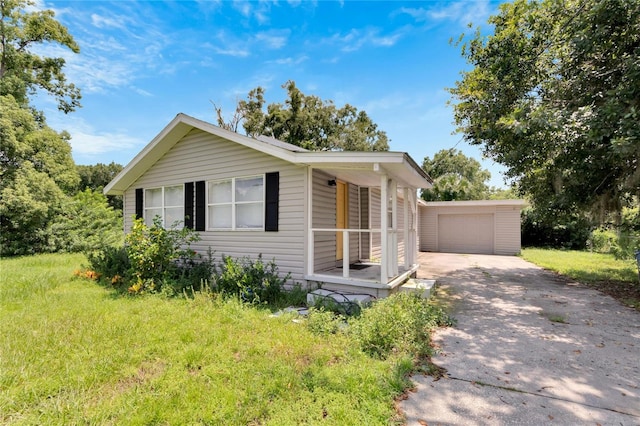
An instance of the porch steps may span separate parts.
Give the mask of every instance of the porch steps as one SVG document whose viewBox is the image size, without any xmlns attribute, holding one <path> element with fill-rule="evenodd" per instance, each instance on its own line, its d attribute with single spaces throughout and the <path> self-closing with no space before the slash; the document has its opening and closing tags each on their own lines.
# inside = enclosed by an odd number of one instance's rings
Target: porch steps
<svg viewBox="0 0 640 426">
<path fill-rule="evenodd" d="M 399 287 L 399 291 L 411 292 L 415 292 L 420 293 L 421 297 L 425 298 L 429 298 L 434 290 L 436 286 L 436 281 L 428 279 L 420 279 L 412 278 L 405 283 Z"/>
</svg>

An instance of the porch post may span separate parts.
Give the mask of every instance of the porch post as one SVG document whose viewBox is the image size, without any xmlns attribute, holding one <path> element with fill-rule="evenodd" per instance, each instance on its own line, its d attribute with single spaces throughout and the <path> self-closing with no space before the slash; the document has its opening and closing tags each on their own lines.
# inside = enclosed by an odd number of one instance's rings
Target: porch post
<svg viewBox="0 0 640 426">
<path fill-rule="evenodd" d="M 313 168 L 308 166 L 307 173 L 307 242 L 306 253 L 307 251 L 306 271 L 307 275 L 313 275 L 314 273 L 314 232 L 312 231 L 313 225 Z"/>
<path fill-rule="evenodd" d="M 397 182 L 396 180 L 390 180 L 391 201 L 392 203 L 391 207 L 392 215 L 392 230 L 390 250 L 390 276 L 396 276 L 398 273 L 398 215 Z"/>
<path fill-rule="evenodd" d="M 413 252 L 412 247 L 412 242 L 410 238 L 410 221 L 409 223 L 410 218 L 409 211 L 414 200 L 409 200 L 410 194 L 409 188 L 405 187 L 403 191 L 403 197 L 404 201 L 403 205 L 404 209 L 403 211 L 404 215 L 404 233 L 403 237 L 404 243 L 404 262 L 405 270 L 408 270 L 412 264 L 412 258 Z"/>
<path fill-rule="evenodd" d="M 381 245 L 381 259 L 380 263 L 381 277 L 381 283 L 386 284 L 389 277 L 388 272 L 388 244 L 389 246 L 388 238 L 388 179 L 387 175 L 383 174 L 380 179 L 381 196 L 380 217 Z"/>
</svg>

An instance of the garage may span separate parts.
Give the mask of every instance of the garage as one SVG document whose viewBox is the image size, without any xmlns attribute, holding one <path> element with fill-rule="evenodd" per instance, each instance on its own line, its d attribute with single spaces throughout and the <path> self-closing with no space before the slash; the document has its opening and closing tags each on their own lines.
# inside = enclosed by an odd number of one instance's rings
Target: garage
<svg viewBox="0 0 640 426">
<path fill-rule="evenodd" d="M 521 248 L 520 225 L 520 213 L 525 204 L 524 200 L 480 200 L 476 201 L 422 202 L 419 207 L 419 247 L 421 251 L 484 254 L 514 255 L 519 253 Z"/>
</svg>

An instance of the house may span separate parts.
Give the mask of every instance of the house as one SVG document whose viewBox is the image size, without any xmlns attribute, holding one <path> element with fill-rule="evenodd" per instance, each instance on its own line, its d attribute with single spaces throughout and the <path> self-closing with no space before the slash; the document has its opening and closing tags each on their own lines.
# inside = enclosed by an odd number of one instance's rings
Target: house
<svg viewBox="0 0 640 426">
<path fill-rule="evenodd" d="M 431 187 L 431 179 L 408 154 L 399 152 L 314 152 L 270 138 L 253 139 L 183 114 L 178 114 L 104 189 L 106 195 L 124 195 L 124 231 L 129 232 L 134 217 L 142 217 L 149 224 L 157 214 L 167 226 L 178 220 L 199 232 L 201 240 L 191 247 L 204 254 L 210 247 L 218 259 L 223 255 L 238 257 L 262 255 L 267 260 L 275 259 L 281 273 L 291 273 L 292 280 L 312 288 L 321 284 L 323 288 L 386 297 L 418 270 L 417 253 L 418 189 Z"/>
<path fill-rule="evenodd" d="M 526 205 L 525 200 L 488 200 L 425 202 L 419 199 L 419 247 L 421 251 L 507 255 L 514 255 L 519 253 L 521 248 L 521 211 Z"/>
</svg>

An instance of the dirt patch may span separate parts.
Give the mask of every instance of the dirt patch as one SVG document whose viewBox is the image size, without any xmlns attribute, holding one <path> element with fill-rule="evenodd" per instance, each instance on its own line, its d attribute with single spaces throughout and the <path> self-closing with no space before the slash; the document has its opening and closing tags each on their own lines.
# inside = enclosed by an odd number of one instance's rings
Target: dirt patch
<svg viewBox="0 0 640 426">
<path fill-rule="evenodd" d="M 624 282 L 612 281 L 604 281 L 602 282 L 596 282 L 588 285 L 588 286 L 608 295 L 625 305 L 633 308 L 638 311 L 640 311 L 640 283 L 632 284 Z"/>
</svg>

